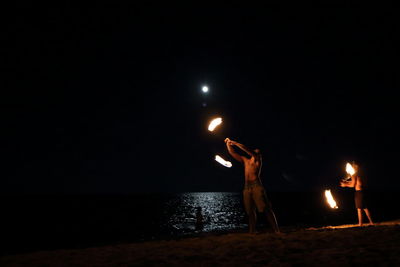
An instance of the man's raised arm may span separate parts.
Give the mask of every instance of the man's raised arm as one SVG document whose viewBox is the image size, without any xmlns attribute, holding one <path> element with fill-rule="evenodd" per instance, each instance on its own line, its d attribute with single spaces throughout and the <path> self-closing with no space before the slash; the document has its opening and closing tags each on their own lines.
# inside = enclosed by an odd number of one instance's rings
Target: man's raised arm
<svg viewBox="0 0 400 267">
<path fill-rule="evenodd" d="M 244 145 L 234 141 L 231 141 L 232 144 L 237 146 L 238 147 L 243 151 L 248 154 L 248 155 L 252 157 L 256 157 L 256 154 L 250 149 L 249 149 L 245 146 Z"/>
<path fill-rule="evenodd" d="M 243 159 L 242 156 L 235 152 L 233 148 L 232 147 L 232 141 L 228 138 L 226 138 L 225 141 L 227 148 L 228 151 L 230 155 L 238 161 L 243 163 Z"/>
</svg>

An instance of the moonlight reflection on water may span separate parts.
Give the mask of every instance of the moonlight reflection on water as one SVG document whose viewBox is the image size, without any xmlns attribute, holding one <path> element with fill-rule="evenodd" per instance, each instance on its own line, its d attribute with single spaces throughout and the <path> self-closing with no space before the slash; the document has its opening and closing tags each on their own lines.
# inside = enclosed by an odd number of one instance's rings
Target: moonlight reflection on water
<svg viewBox="0 0 400 267">
<path fill-rule="evenodd" d="M 200 193 L 184 193 L 166 203 L 166 207 L 165 211 L 169 217 L 168 224 L 177 230 L 185 232 L 191 232 L 195 230 L 196 222 L 196 208 L 201 207 L 203 218 L 203 231 L 214 231 L 238 229 L 246 226 L 244 223 L 244 216 L 241 199 L 241 194 L 228 192 L 205 192 Z"/>
</svg>

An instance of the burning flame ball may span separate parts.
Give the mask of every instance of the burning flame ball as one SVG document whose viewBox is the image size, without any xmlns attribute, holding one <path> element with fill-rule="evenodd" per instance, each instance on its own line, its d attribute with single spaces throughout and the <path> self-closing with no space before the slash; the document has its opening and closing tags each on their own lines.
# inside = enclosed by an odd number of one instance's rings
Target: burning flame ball
<svg viewBox="0 0 400 267">
<path fill-rule="evenodd" d="M 217 119 L 213 119 L 210 123 L 208 127 L 209 132 L 210 131 L 214 131 L 215 128 L 222 123 L 222 118 L 215 118 Z"/>
<path fill-rule="evenodd" d="M 332 195 L 330 190 L 325 190 L 325 196 L 327 201 L 331 208 L 336 209 L 338 209 L 338 207 L 335 200 L 334 199 Z"/>
<path fill-rule="evenodd" d="M 351 176 L 355 174 L 355 170 L 354 169 L 350 163 L 347 163 L 346 166 L 346 171 L 350 176 L 351 174 Z"/>
<path fill-rule="evenodd" d="M 218 155 L 216 155 L 215 158 L 215 160 L 221 164 L 222 165 L 229 168 L 232 167 L 232 163 L 228 161 L 226 161 L 221 157 Z"/>
</svg>

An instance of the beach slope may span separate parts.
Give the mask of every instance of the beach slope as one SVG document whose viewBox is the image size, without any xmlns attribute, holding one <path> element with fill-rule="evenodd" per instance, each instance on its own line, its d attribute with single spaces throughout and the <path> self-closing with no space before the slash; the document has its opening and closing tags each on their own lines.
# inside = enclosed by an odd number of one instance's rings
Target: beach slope
<svg viewBox="0 0 400 267">
<path fill-rule="evenodd" d="M 140 243 L 122 244 L 91 248 L 47 251 L 43 251 L 25 254 L 3 256 L 0 260 L 0 266 L 144 266 L 237 266 L 259 266 L 272 265 L 287 266 L 296 265 L 319 266 L 350 266 L 359 265 L 400 266 L 400 220 L 380 223 L 374 226 L 358 227 L 351 225 L 331 226 L 319 228 L 297 229 L 287 229 L 281 234 L 263 233 L 252 235 L 245 233 L 234 233 L 215 235 L 208 234 L 203 236 L 183 238 L 178 240 L 153 241 Z"/>
</svg>

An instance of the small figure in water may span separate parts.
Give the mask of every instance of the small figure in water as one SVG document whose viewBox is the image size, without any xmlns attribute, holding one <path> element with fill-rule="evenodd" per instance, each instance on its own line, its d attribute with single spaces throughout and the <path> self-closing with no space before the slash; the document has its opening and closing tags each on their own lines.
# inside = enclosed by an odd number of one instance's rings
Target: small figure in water
<svg viewBox="0 0 400 267">
<path fill-rule="evenodd" d="M 262 157 L 259 149 L 251 150 L 245 146 L 226 137 L 225 141 L 228 151 L 232 157 L 244 165 L 245 179 L 245 183 L 243 193 L 243 200 L 246 212 L 249 219 L 249 233 L 256 233 L 257 210 L 264 215 L 272 227 L 275 233 L 280 233 L 276 218 L 271 203 L 267 197 L 265 190 L 261 182 L 260 176 L 262 164 Z M 246 157 L 238 154 L 232 147 L 236 146 L 251 157 Z"/>
<path fill-rule="evenodd" d="M 362 211 L 364 211 L 369 221 L 369 225 L 374 225 L 373 221 L 372 221 L 370 213 L 367 206 L 367 202 L 365 198 L 365 185 L 364 181 L 358 173 L 359 169 L 359 166 L 353 161 L 351 165 L 355 171 L 356 172 L 352 175 L 351 175 L 349 180 L 343 180 L 340 182 L 340 186 L 343 187 L 350 187 L 355 189 L 355 205 L 357 210 L 359 226 L 363 226 L 363 216 Z"/>
<path fill-rule="evenodd" d="M 202 209 L 201 207 L 197 207 L 196 210 L 196 231 L 202 231 L 204 227 L 203 220 Z"/>
</svg>

